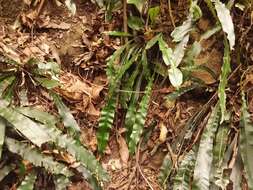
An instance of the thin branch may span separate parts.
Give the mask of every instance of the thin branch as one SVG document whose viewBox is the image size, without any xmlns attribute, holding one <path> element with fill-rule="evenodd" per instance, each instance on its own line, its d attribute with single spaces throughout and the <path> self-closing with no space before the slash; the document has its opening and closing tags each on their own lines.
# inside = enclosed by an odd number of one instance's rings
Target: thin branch
<svg viewBox="0 0 253 190">
<path fill-rule="evenodd" d="M 123 0 L 123 29 L 125 33 L 128 33 L 128 25 L 127 24 L 128 20 L 127 15 L 127 0 Z M 125 37 L 125 43 L 127 43 L 128 39 L 129 38 Z"/>
</svg>

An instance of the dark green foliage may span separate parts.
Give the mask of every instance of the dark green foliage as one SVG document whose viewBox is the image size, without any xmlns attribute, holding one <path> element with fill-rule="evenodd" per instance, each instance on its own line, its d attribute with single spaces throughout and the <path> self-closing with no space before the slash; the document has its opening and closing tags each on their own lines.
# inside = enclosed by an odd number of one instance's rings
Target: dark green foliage
<svg viewBox="0 0 253 190">
<path fill-rule="evenodd" d="M 109 137 L 109 131 L 111 128 L 112 127 L 115 113 L 116 105 L 116 93 L 115 95 L 111 97 L 108 101 L 106 106 L 102 109 L 100 118 L 99 123 L 99 128 L 97 133 L 98 145 L 98 150 L 102 153 L 105 149 L 106 148 Z"/>
<path fill-rule="evenodd" d="M 48 171 L 54 174 L 61 174 L 67 177 L 73 175 L 67 166 L 53 160 L 53 157 L 42 154 L 39 148 L 42 144 L 52 142 L 58 147 L 64 149 L 74 157 L 80 163 L 83 168 L 82 170 L 84 178 L 88 180 L 93 186 L 100 187 L 99 182 L 108 180 L 108 175 L 99 164 L 95 157 L 84 147 L 80 144 L 79 140 L 75 140 L 74 138 L 62 133 L 55 125 L 58 120 L 53 116 L 40 110 L 33 108 L 16 108 L 16 110 L 11 108 L 2 107 L 0 110 L 0 116 L 6 120 L 7 120 L 10 126 L 8 126 L 7 130 L 12 129 L 9 127 L 14 127 L 21 135 L 25 137 L 34 144 L 38 146 L 36 147 L 32 146 L 32 144 L 25 143 L 6 137 L 5 143 L 10 151 L 18 154 L 24 159 L 29 161 L 35 166 L 45 167 Z"/>
<path fill-rule="evenodd" d="M 151 78 L 145 90 L 145 94 L 142 99 L 140 103 L 139 108 L 136 112 L 134 118 L 133 126 L 130 137 L 129 144 L 128 142 L 129 147 L 129 151 L 133 154 L 135 151 L 136 146 L 139 141 L 141 135 L 143 131 L 144 123 L 145 125 L 145 120 L 148 110 L 149 102 L 152 90 L 152 87 L 153 81 Z"/>
<path fill-rule="evenodd" d="M 241 120 L 240 127 L 241 125 L 240 142 L 241 154 L 245 168 L 247 178 L 249 187 L 249 189 L 252 189 L 253 187 L 253 164 L 252 160 L 253 154 L 253 123 L 251 120 L 248 110 L 247 102 L 246 101 L 244 92 L 242 92 L 242 101 L 241 116 Z"/>
</svg>

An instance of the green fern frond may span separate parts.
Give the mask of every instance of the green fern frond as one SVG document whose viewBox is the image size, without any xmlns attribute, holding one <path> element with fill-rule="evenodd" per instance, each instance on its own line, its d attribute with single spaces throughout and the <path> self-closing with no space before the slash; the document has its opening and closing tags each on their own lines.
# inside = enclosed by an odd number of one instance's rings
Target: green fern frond
<svg viewBox="0 0 253 190">
<path fill-rule="evenodd" d="M 125 73 L 138 58 L 139 56 L 139 51 L 141 51 L 141 49 L 136 46 L 132 46 L 129 51 L 122 59 L 123 59 L 121 67 L 116 71 L 115 72 L 116 74 L 109 80 L 113 80 L 110 83 L 108 97 L 108 101 L 106 105 L 102 110 L 101 112 L 101 116 L 99 122 L 99 127 L 97 135 L 98 143 L 98 149 L 101 154 L 105 149 L 109 138 L 109 133 L 112 126 L 115 113 L 116 105 L 116 92 L 117 88 L 119 85 L 120 81 Z M 117 56 L 118 56 L 123 52 L 119 52 Z M 127 45 L 123 46 L 124 47 Z M 112 64 L 111 67 L 113 66 Z"/>
<path fill-rule="evenodd" d="M 41 129 L 46 133 L 50 135 L 51 139 L 51 142 L 53 142 L 58 146 L 65 149 L 71 154 L 75 157 L 76 160 L 80 162 L 88 169 L 91 174 L 96 176 L 99 180 L 104 181 L 108 180 L 108 176 L 107 174 L 100 165 L 93 154 L 91 153 L 80 144 L 79 140 L 77 140 L 67 135 L 62 134 L 62 132 L 53 125 L 54 120 L 52 117 L 48 117 L 48 120 L 45 120 L 45 118 L 42 113 L 48 114 L 46 113 L 38 110 L 37 112 L 42 112 L 36 116 L 42 116 L 40 117 L 33 118 L 40 122 L 44 122 L 46 124 L 44 125 L 40 125 Z M 31 115 L 32 114 L 26 113 L 27 115 Z"/>
<path fill-rule="evenodd" d="M 60 116 L 65 127 L 66 127 L 70 134 L 72 134 L 74 136 L 79 134 L 80 133 L 80 129 L 76 121 L 71 113 L 69 109 L 63 102 L 59 95 L 58 95 L 54 93 L 51 94 L 53 98 L 53 99 L 58 110 Z"/>
<path fill-rule="evenodd" d="M 223 170 L 227 168 L 228 161 L 231 157 L 233 147 L 233 143 L 230 144 L 231 147 L 229 147 L 226 150 L 229 136 L 229 127 L 225 125 L 224 126 L 220 126 L 216 135 L 215 139 L 215 143 L 213 149 L 213 156 L 212 167 L 210 177 L 210 189 L 224 188 L 223 184 L 220 182 L 226 182 L 226 180 L 224 178 L 224 174 L 226 174 L 227 173 Z M 230 151 L 228 150 L 231 149 Z"/>
<path fill-rule="evenodd" d="M 208 121 L 207 125 L 204 130 L 200 141 L 199 148 L 197 155 L 196 163 L 194 171 L 194 175 L 193 182 L 196 188 L 196 189 L 205 190 L 209 190 L 210 182 L 210 177 L 212 165 L 213 157 L 213 146 L 214 142 L 215 134 L 219 125 L 220 119 L 220 109 L 219 104 L 216 104 L 216 105 L 212 112 Z"/>
<path fill-rule="evenodd" d="M 2 154 L 2 150 L 4 142 L 5 136 L 5 128 L 6 126 L 3 120 L 0 118 L 0 159 L 1 161 Z"/>
<path fill-rule="evenodd" d="M 34 172 L 30 172 L 24 177 L 26 178 L 22 181 L 21 185 L 16 189 L 19 190 L 32 190 L 34 186 L 35 181 L 37 176 L 36 175 Z"/>
<path fill-rule="evenodd" d="M 43 124 L 37 123 L 14 110 L 15 109 L 5 107 L 1 107 L 0 110 L 0 116 L 7 120 L 10 124 L 12 124 L 15 129 L 24 136 L 28 139 L 33 143 L 39 147 L 44 143 L 52 141 L 52 139 L 50 136 L 50 134 L 43 130 L 42 125 Z"/>
<path fill-rule="evenodd" d="M 130 138 L 133 128 L 133 126 L 136 121 L 136 116 L 137 112 L 136 107 L 138 101 L 137 100 L 139 99 L 133 98 L 131 101 L 126 114 L 124 127 L 126 128 L 126 139 L 128 143 L 130 142 Z"/>
<path fill-rule="evenodd" d="M 226 112 L 226 94 L 225 90 L 227 85 L 228 79 L 227 81 L 228 76 L 231 71 L 230 60 L 230 51 L 227 39 L 224 39 L 224 51 L 223 64 L 221 70 L 220 82 L 219 84 L 218 91 L 218 95 L 220 104 L 221 112 L 221 123 L 224 121 L 227 113 Z"/>
<path fill-rule="evenodd" d="M 0 169 L 0 182 L 12 171 L 16 168 L 15 167 L 14 165 L 6 165 L 1 168 Z"/>
<path fill-rule="evenodd" d="M 15 110 L 16 111 L 23 115 L 40 122 L 46 125 L 55 125 L 58 121 L 58 120 L 55 116 L 41 110 L 37 108 L 31 107 L 16 107 Z"/>
<path fill-rule="evenodd" d="M 170 93 L 171 94 L 168 94 L 166 98 L 171 101 L 175 100 L 182 95 L 200 86 L 197 84 L 192 84 L 192 85 L 184 87 L 182 87 L 175 91 Z"/>
<path fill-rule="evenodd" d="M 84 165 L 81 165 L 79 166 L 75 169 L 78 169 L 76 170 L 83 174 L 85 178 L 88 182 L 92 188 L 92 189 L 97 190 L 102 190 L 102 188 L 98 181 L 97 182 L 97 178 L 93 175 L 91 175 L 91 173 L 84 167 L 82 166 Z"/>
<path fill-rule="evenodd" d="M 121 47 L 112 54 L 107 63 L 107 67 L 106 72 L 107 76 L 112 83 L 115 76 L 116 71 L 115 66 L 115 64 L 114 66 L 116 60 L 119 59 L 120 59 L 121 55 L 127 47 L 129 47 L 130 42 L 128 42 L 128 43 Z"/>
<path fill-rule="evenodd" d="M 126 76 L 124 78 L 122 82 L 122 93 L 120 93 L 120 104 L 125 108 L 129 107 L 128 106 L 127 104 L 128 104 L 130 100 L 133 93 L 133 88 L 136 81 L 136 79 L 140 72 L 140 64 L 138 64 L 137 68 L 132 72 L 130 77 Z M 128 81 L 125 81 L 126 80 Z"/>
<path fill-rule="evenodd" d="M 45 115 L 43 115 L 43 112 L 38 110 L 37 113 L 42 112 L 36 116 L 34 119 L 45 124 L 39 124 L 10 108 L 0 108 L 0 116 L 4 117 L 7 121 L 11 123 L 19 132 L 36 145 L 40 147 L 42 143 L 50 142 L 54 142 L 58 146 L 65 149 L 76 158 L 76 160 L 80 162 L 89 170 L 91 174 L 96 176 L 98 179 L 104 181 L 109 179 L 107 174 L 100 165 L 94 156 L 86 149 L 81 145 L 79 141 L 72 138 L 66 135 L 62 134 L 63 133 L 52 124 L 56 121 L 52 117 L 44 118 L 48 114 L 44 112 Z M 28 109 L 23 113 L 31 117 L 32 117 L 32 113 L 28 113 L 34 111 Z"/>
<path fill-rule="evenodd" d="M 17 78 L 15 76 L 11 76 L 6 79 L 5 80 L 6 84 L 7 82 L 6 86 L 7 86 L 2 93 L 2 95 L 1 95 L 3 99 L 9 102 L 11 102 L 13 98 L 13 96 L 14 88 L 17 82 Z"/>
<path fill-rule="evenodd" d="M 136 113 L 135 118 L 135 122 L 133 126 L 132 132 L 130 136 L 129 146 L 129 150 L 131 154 L 133 154 L 138 143 L 143 130 L 144 125 L 145 123 L 145 119 L 147 114 L 150 97 L 152 90 L 153 79 L 150 79 L 145 91 L 146 93 L 143 97 L 140 103 L 140 105 L 138 110 Z"/>
<path fill-rule="evenodd" d="M 141 50 L 142 52 L 142 48 L 139 48 L 134 46 L 131 52 L 132 53 L 127 55 L 132 57 L 131 58 L 129 57 L 125 60 L 116 74 L 115 79 L 116 82 L 119 82 L 120 81 L 122 77 L 125 73 L 132 65 L 136 60 L 137 62 L 137 60 L 140 55 Z"/>
<path fill-rule="evenodd" d="M 249 114 L 248 110 L 248 106 L 246 101 L 244 92 L 242 92 L 242 99 L 241 116 L 241 120 L 240 124 L 241 128 L 240 132 L 240 144 L 241 154 L 245 168 L 249 189 L 253 189 L 253 164 L 252 160 L 253 156 L 253 123 L 251 120 L 250 114 Z"/>
<path fill-rule="evenodd" d="M 179 165 L 176 176 L 173 179 L 174 183 L 173 186 L 173 190 L 189 190 L 191 186 L 191 179 L 194 169 L 194 167 L 196 159 L 196 153 L 192 150 L 190 150 L 184 157 L 184 158 Z"/>
<path fill-rule="evenodd" d="M 142 65 L 143 69 L 143 70 L 146 80 L 148 80 L 151 76 L 150 70 L 148 66 L 150 66 L 148 64 L 147 55 L 147 51 L 145 50 L 143 50 L 141 60 Z"/>
<path fill-rule="evenodd" d="M 159 177 L 158 180 L 159 178 L 159 182 L 164 190 L 165 189 L 166 189 L 167 184 L 169 176 L 171 173 L 173 166 L 173 164 L 169 153 L 168 152 L 164 159 L 162 165 L 160 169 Z"/>
<path fill-rule="evenodd" d="M 126 114 L 125 121 L 125 127 L 127 130 L 126 137 L 128 144 L 130 140 L 130 136 L 132 132 L 133 126 L 135 124 L 136 120 L 136 116 L 137 110 L 136 106 L 138 105 L 139 93 L 135 93 L 133 94 L 132 95 L 131 100 L 129 105 L 128 110 Z M 138 91 L 140 90 L 143 77 L 143 71 L 138 78 L 138 82 L 137 80 L 135 87 L 135 91 L 139 92 Z"/>
<path fill-rule="evenodd" d="M 99 152 L 103 152 L 105 150 L 107 143 L 109 139 L 109 134 L 111 127 L 112 127 L 115 113 L 116 105 L 116 95 L 112 96 L 111 96 L 107 103 L 107 105 L 102 109 L 100 118 L 99 123 L 99 128 L 97 134 L 98 144 L 98 148 Z"/>
<path fill-rule="evenodd" d="M 23 159 L 27 160 L 33 164 L 34 166 L 41 167 L 45 167 L 45 169 L 54 174 L 60 174 L 64 175 L 68 177 L 72 176 L 73 174 L 65 165 L 58 162 L 54 161 L 53 157 L 44 155 L 38 150 L 36 148 L 32 148 L 30 144 L 24 143 L 22 143 L 11 138 L 6 138 L 5 143 L 8 149 L 12 152 L 20 155 Z"/>
<path fill-rule="evenodd" d="M 72 184 L 71 183 L 69 179 L 70 178 L 65 177 L 67 176 L 61 175 L 55 175 L 54 178 L 55 190 L 66 190 L 68 185 Z"/>
</svg>

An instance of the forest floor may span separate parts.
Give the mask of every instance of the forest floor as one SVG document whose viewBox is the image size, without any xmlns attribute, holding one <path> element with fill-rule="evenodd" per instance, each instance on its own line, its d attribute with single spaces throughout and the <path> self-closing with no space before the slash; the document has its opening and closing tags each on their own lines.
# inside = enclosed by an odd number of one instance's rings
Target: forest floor
<svg viewBox="0 0 253 190">
<path fill-rule="evenodd" d="M 207 72 L 196 72 L 194 76 L 200 78 L 209 88 L 198 89 L 184 95 L 176 101 L 166 101 L 166 96 L 175 89 L 165 79 L 162 83 L 162 78 L 158 78 L 153 88 L 145 129 L 150 128 L 152 132 L 148 139 L 142 138 L 143 143 L 138 146 L 135 156 L 130 156 L 126 142 L 122 136 L 125 132 L 121 118 L 124 111 L 119 107 L 117 111 L 117 117 L 110 135 L 109 143 L 103 156 L 99 155 L 97 151 L 97 141 L 96 134 L 101 108 L 105 105 L 108 88 L 108 80 L 106 74 L 106 60 L 121 44 L 120 38 L 110 37 L 103 32 L 112 31 L 122 26 L 122 11 L 114 12 L 114 19 L 110 22 L 105 22 L 104 12 L 92 2 L 79 0 L 75 1 L 77 10 L 74 16 L 62 5 L 57 5 L 55 1 L 45 1 L 40 8 L 40 3 L 34 7 L 28 7 L 23 1 L 17 0 L 8 1 L 0 0 L 0 49 L 8 48 L 16 50 L 11 55 L 22 62 L 26 62 L 32 57 L 44 61 L 53 60 L 61 65 L 62 72 L 60 78 L 61 88 L 54 89 L 63 99 L 65 103 L 70 109 L 81 129 L 81 140 L 96 156 L 102 165 L 109 173 L 111 177 L 110 183 L 105 185 L 105 189 L 137 189 L 144 190 L 152 188 L 156 190 L 161 189 L 158 181 L 159 171 L 165 156 L 169 151 L 173 156 L 170 145 L 180 133 L 187 121 L 203 107 L 213 96 L 217 87 L 223 59 L 223 49 L 222 34 L 218 35 L 203 42 L 204 50 L 196 60 L 198 64 L 203 64 L 214 71 L 217 77 L 216 79 Z M 168 36 L 174 29 L 173 25 L 179 25 L 184 21 L 188 13 L 187 0 L 172 1 L 171 12 L 174 17 L 172 21 L 165 7 L 162 11 L 161 23 L 158 30 L 167 31 Z M 41 108 L 50 113 L 55 113 L 55 107 L 47 92 L 41 88 L 31 88 L 29 90 L 27 105 Z M 205 31 L 215 23 L 209 19 L 209 15 L 204 15 L 198 23 L 194 36 L 198 38 L 200 32 Z M 236 32 L 245 27 L 249 21 L 241 23 L 243 16 L 239 11 L 236 21 Z M 248 60 L 253 61 L 252 34 L 247 37 L 250 43 L 247 51 Z M 86 182 L 77 181 L 68 189 L 88 189 Z M 230 104 L 238 110 L 235 96 L 229 94 Z M 237 76 L 231 76 L 231 88 L 236 87 L 237 83 L 232 81 L 238 81 Z M 232 56 L 233 69 L 236 69 L 236 56 Z M 238 43 L 247 43 L 246 38 L 242 40 L 238 39 Z M 248 108 L 253 112 L 253 100 Z"/>
</svg>

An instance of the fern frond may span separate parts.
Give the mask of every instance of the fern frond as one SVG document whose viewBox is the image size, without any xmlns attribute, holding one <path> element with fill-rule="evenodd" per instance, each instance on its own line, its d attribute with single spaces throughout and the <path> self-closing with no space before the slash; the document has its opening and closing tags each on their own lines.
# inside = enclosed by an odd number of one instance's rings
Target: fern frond
<svg viewBox="0 0 253 190">
<path fill-rule="evenodd" d="M 107 173 L 106 172 L 99 163 L 96 159 L 95 156 L 82 146 L 78 141 L 68 137 L 67 135 L 61 135 L 57 137 L 56 138 L 56 144 L 60 147 L 64 148 L 71 154 L 76 158 L 76 160 L 81 162 L 84 166 L 86 168 L 90 171 L 91 174 L 98 178 L 98 180 L 103 181 L 108 181 L 109 178 Z"/>
<path fill-rule="evenodd" d="M 141 65 L 142 63 L 143 70 L 146 80 L 148 80 L 151 76 L 151 75 L 150 71 L 148 67 L 147 52 L 146 50 L 143 50 L 141 60 Z"/>
<path fill-rule="evenodd" d="M 125 73 L 138 58 L 139 56 L 139 52 L 141 49 L 136 46 L 134 46 L 130 48 L 129 52 L 125 55 L 123 59 L 123 63 L 117 72 L 115 70 L 116 74 L 111 82 L 109 87 L 108 100 L 107 105 L 102 109 L 99 123 L 99 127 L 97 135 L 98 143 L 98 149 L 101 153 L 105 150 L 107 143 L 109 139 L 109 133 L 112 126 L 115 113 L 116 105 L 116 90 L 121 79 Z M 124 47 L 127 45 L 123 46 Z"/>
<path fill-rule="evenodd" d="M 16 129 L 28 139 L 36 145 L 39 146 L 44 143 L 49 142 L 54 142 L 58 146 L 65 149 L 76 158 L 76 160 L 80 162 L 89 170 L 91 174 L 95 175 L 99 180 L 107 180 L 108 176 L 107 174 L 100 165 L 94 156 L 86 149 L 80 144 L 78 140 L 73 139 L 73 138 L 66 135 L 62 134 L 62 132 L 53 125 L 54 119 L 52 121 L 52 117 L 45 118 L 43 112 L 38 110 L 36 111 L 37 113 L 42 112 L 33 118 L 41 123 L 45 123 L 45 125 L 40 124 L 35 122 L 21 114 L 10 108 L 0 108 L 0 115 L 10 122 Z M 32 113 L 29 113 L 29 108 L 23 113 L 31 117 L 32 117 Z M 31 112 L 34 110 L 30 110 Z"/>
<path fill-rule="evenodd" d="M 125 119 L 125 123 L 124 125 L 126 129 L 126 139 L 129 144 L 130 140 L 130 137 L 133 129 L 133 125 L 134 125 L 136 121 L 136 117 L 137 111 L 136 109 L 137 101 L 139 99 L 133 98 L 131 101 L 127 111 Z"/>
<path fill-rule="evenodd" d="M 220 104 L 221 112 L 221 123 L 225 120 L 226 114 L 226 94 L 225 89 L 227 85 L 228 79 L 227 81 L 228 76 L 231 71 L 230 60 L 230 50 L 229 48 L 227 39 L 224 39 L 224 51 L 223 64 L 221 70 L 220 82 L 219 84 L 218 91 L 218 95 Z"/>
<path fill-rule="evenodd" d="M 129 47 L 130 42 L 128 42 L 128 43 L 121 47 L 117 50 L 110 56 L 108 61 L 107 63 L 107 67 L 106 72 L 107 76 L 112 83 L 115 76 L 116 70 L 114 64 L 117 59 L 120 59 L 121 54 L 122 54 L 127 47 Z"/>
<path fill-rule="evenodd" d="M 13 96 L 14 88 L 17 82 L 17 78 L 14 76 L 10 76 L 12 77 L 8 77 L 5 81 L 7 84 L 7 86 L 2 93 L 2 95 L 1 95 L 3 99 L 9 102 L 11 102 L 13 98 Z"/>
<path fill-rule="evenodd" d="M 60 116 L 64 125 L 70 133 L 71 134 L 74 136 L 80 133 L 80 129 L 76 121 L 71 113 L 69 109 L 63 102 L 59 95 L 58 95 L 54 93 L 51 94 L 53 98 L 53 99 L 58 110 Z"/>
<path fill-rule="evenodd" d="M 12 124 L 17 131 L 23 135 L 33 143 L 39 147 L 44 143 L 52 141 L 52 139 L 48 133 L 42 129 L 42 124 L 37 123 L 14 110 L 15 109 L 5 107 L 1 107 L 0 110 L 0 116 L 7 120 L 8 122 Z"/>
<path fill-rule="evenodd" d="M 234 26 L 231 15 L 230 16 L 230 11 L 225 4 L 224 4 L 219 0 L 215 0 L 217 1 L 214 1 L 216 13 L 217 13 L 218 20 L 220 21 L 222 29 L 227 35 L 227 38 L 229 42 L 230 47 L 230 51 L 231 49 L 232 51 L 235 44 L 235 37 Z"/>
<path fill-rule="evenodd" d="M 41 130 L 50 135 L 51 141 L 52 142 L 53 142 L 58 146 L 65 149 L 71 154 L 75 157 L 76 160 L 80 162 L 88 169 L 91 174 L 96 176 L 99 180 L 105 181 L 108 180 L 108 175 L 100 165 L 93 154 L 81 145 L 79 141 L 62 133 L 59 129 L 57 129 L 55 125 L 52 125 L 52 121 L 47 121 L 43 120 L 48 124 L 42 125 L 40 125 L 41 129 Z M 38 121 L 42 122 L 39 117 L 37 117 Z"/>
<path fill-rule="evenodd" d="M 213 110 L 208 121 L 207 125 L 204 130 L 200 141 L 199 148 L 197 155 L 196 163 L 194 171 L 194 176 L 193 181 L 197 189 L 205 190 L 209 190 L 210 182 L 210 177 L 212 165 L 213 157 L 213 146 L 215 135 L 216 132 L 219 125 L 220 119 L 220 108 L 218 104 L 217 103 Z"/>
<path fill-rule="evenodd" d="M 37 108 L 31 107 L 16 107 L 15 110 L 16 111 L 23 115 L 40 122 L 46 125 L 55 125 L 58 121 L 58 120 L 55 116 L 41 110 Z"/>
<path fill-rule="evenodd" d="M 164 190 L 165 189 L 166 189 L 168 179 L 173 167 L 173 164 L 169 153 L 168 152 L 164 159 L 162 165 L 160 169 L 159 177 L 158 180 L 159 178 L 159 182 Z"/>
<path fill-rule="evenodd" d="M 97 178 L 92 175 L 91 174 L 86 168 L 81 165 L 76 168 L 76 169 L 83 174 L 85 178 L 89 183 L 92 188 L 92 189 L 97 190 L 102 190 L 102 188 L 97 180 Z"/>
<path fill-rule="evenodd" d="M 100 118 L 99 123 L 99 128 L 97 134 L 98 144 L 98 148 L 99 152 L 103 152 L 105 150 L 107 143 L 109 139 L 109 132 L 112 126 L 114 118 L 116 106 L 116 95 L 112 96 L 111 96 L 107 103 L 107 105 L 102 109 Z"/>
<path fill-rule="evenodd" d="M 137 62 L 137 60 L 140 55 L 141 50 L 142 52 L 142 48 L 137 48 L 139 47 L 134 46 L 130 52 L 132 53 L 130 54 L 128 54 L 128 56 L 126 60 L 125 60 L 116 74 L 115 79 L 116 82 L 120 81 L 122 77 L 125 73 L 132 65 L 136 60 Z M 131 55 L 131 59 L 130 57 Z"/>
<path fill-rule="evenodd" d="M 138 64 L 137 68 L 134 70 L 130 77 L 127 76 L 123 78 L 127 80 L 126 82 L 122 82 L 122 93 L 120 93 L 120 104 L 125 108 L 129 107 L 128 106 L 127 104 L 128 104 L 130 100 L 133 93 L 132 91 L 135 83 L 136 79 L 140 72 L 140 64 Z"/>
<path fill-rule="evenodd" d="M 130 153 L 133 154 L 138 143 L 143 130 L 144 125 L 145 123 L 145 119 L 147 114 L 150 97 L 152 90 L 153 79 L 150 79 L 145 91 L 146 93 L 143 97 L 140 103 L 140 105 L 135 117 L 135 123 L 134 123 L 131 135 L 130 134 L 129 149 Z"/>
<path fill-rule="evenodd" d="M 232 148 L 233 143 L 230 144 L 231 147 L 229 147 L 226 150 L 229 136 L 229 127 L 225 125 L 226 126 L 220 126 L 217 133 L 215 138 L 215 142 L 213 150 L 213 156 L 212 167 L 210 177 L 210 189 L 220 188 L 224 187 L 222 183 L 228 181 L 224 179 L 224 169 L 228 168 L 226 167 L 229 159 L 231 158 L 232 150 L 230 152 L 229 149 L 234 149 Z"/>
<path fill-rule="evenodd" d="M 248 105 L 247 105 L 244 92 L 242 92 L 242 99 L 241 116 L 241 120 L 240 124 L 241 128 L 240 132 L 240 142 L 241 154 L 245 168 L 249 189 L 253 189 L 253 164 L 252 160 L 253 156 L 253 123 L 251 120 L 250 115 L 248 111 Z"/>
<path fill-rule="evenodd" d="M 4 168 L 0 168 L 0 182 L 12 171 L 16 168 L 15 167 L 14 165 L 6 165 L 4 166 L 2 167 Z"/>
<path fill-rule="evenodd" d="M 73 174 L 65 165 L 58 162 L 54 161 L 53 157 L 44 155 L 39 152 L 36 148 L 32 148 L 30 144 L 24 143 L 22 143 L 11 138 L 6 138 L 5 143 L 8 149 L 12 152 L 20 155 L 23 159 L 27 160 L 33 164 L 34 166 L 41 167 L 45 167 L 45 169 L 54 174 L 60 174 L 64 175 L 68 177 L 72 176 Z"/>
<path fill-rule="evenodd" d="M 0 159 L 1 161 L 2 154 L 2 150 L 4 142 L 5 136 L 5 128 L 6 126 L 3 120 L 0 118 Z"/>
<path fill-rule="evenodd" d="M 171 101 L 175 100 L 182 95 L 200 86 L 196 84 L 192 84 L 192 85 L 184 87 L 182 87 L 175 91 L 170 93 L 171 94 L 168 94 L 166 98 Z"/>
<path fill-rule="evenodd" d="M 55 190 L 67 190 L 67 186 L 72 183 L 70 181 L 66 176 L 62 175 L 56 175 L 58 176 L 54 176 L 54 178 Z"/>
<path fill-rule="evenodd" d="M 191 185 L 191 179 L 194 169 L 194 167 L 196 159 L 196 153 L 192 150 L 190 150 L 184 157 L 184 158 L 181 162 L 177 171 L 177 173 L 175 177 L 174 178 L 173 190 L 186 190 L 190 189 Z"/>
<path fill-rule="evenodd" d="M 26 178 L 22 181 L 21 185 L 16 189 L 19 190 L 32 190 L 34 186 L 35 181 L 37 176 L 36 175 L 34 172 L 30 172 L 24 177 Z"/>
<path fill-rule="evenodd" d="M 131 100 L 129 105 L 128 110 L 126 114 L 125 121 L 125 127 L 127 130 L 126 137 L 128 144 L 130 140 L 130 136 L 132 132 L 133 126 L 135 124 L 136 120 L 136 116 L 137 110 L 136 106 L 139 104 L 137 104 L 139 97 L 139 93 L 134 93 L 136 94 L 132 94 Z M 135 91 L 139 92 L 138 91 L 140 90 L 143 76 L 143 71 L 140 76 L 139 75 L 138 80 L 135 86 Z"/>
</svg>

